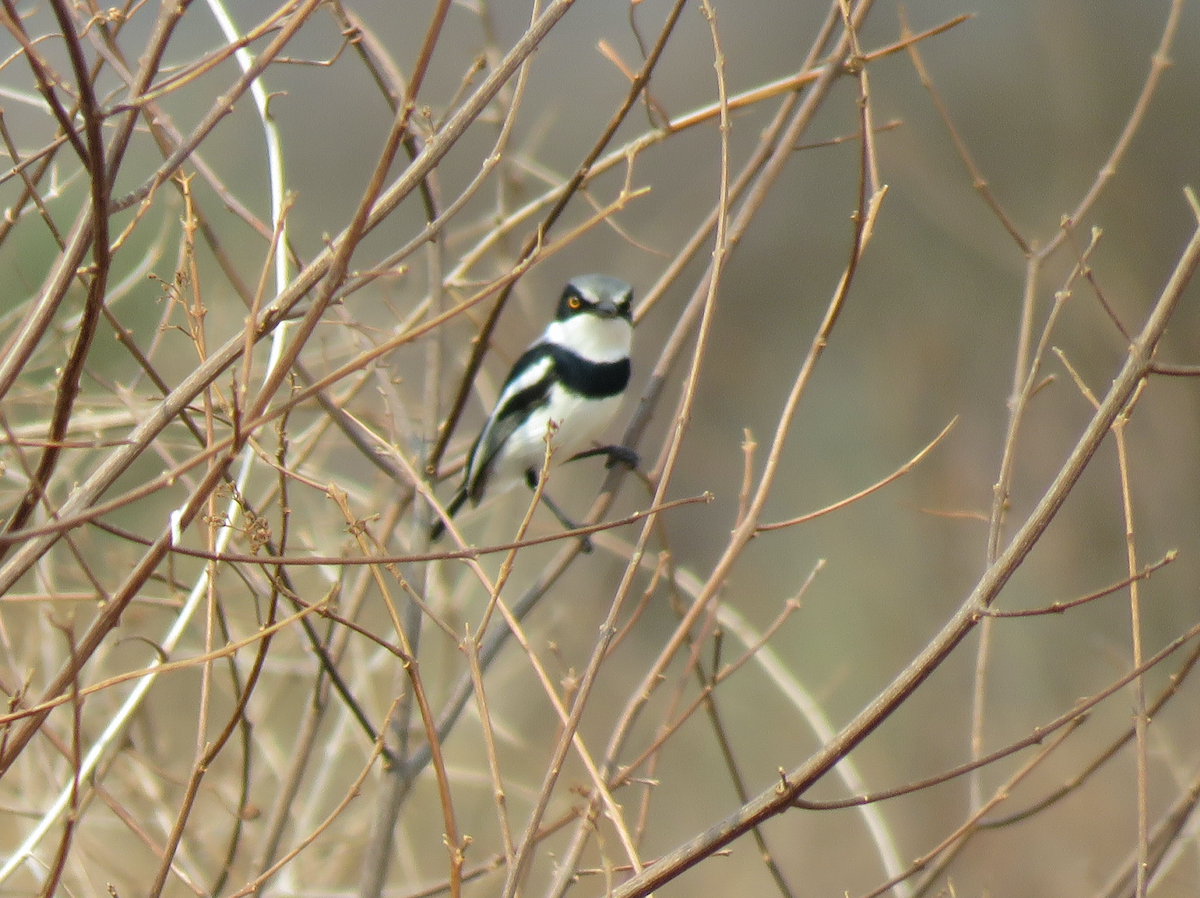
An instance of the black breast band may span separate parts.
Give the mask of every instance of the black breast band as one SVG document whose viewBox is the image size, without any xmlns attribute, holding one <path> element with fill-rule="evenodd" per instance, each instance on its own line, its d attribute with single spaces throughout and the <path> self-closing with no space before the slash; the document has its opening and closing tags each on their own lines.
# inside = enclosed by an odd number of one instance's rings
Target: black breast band
<svg viewBox="0 0 1200 898">
<path fill-rule="evenodd" d="M 561 384 L 572 392 L 588 398 L 600 399 L 620 394 L 627 387 L 631 371 L 630 360 L 626 358 L 612 362 L 596 362 L 590 361 L 556 344 L 543 344 L 543 350 L 553 357 Z"/>
</svg>

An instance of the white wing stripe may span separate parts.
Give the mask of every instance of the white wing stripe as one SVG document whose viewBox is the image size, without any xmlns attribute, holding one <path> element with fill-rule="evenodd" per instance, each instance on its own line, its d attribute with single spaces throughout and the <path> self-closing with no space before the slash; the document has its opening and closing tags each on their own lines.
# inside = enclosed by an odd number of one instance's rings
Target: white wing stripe
<svg viewBox="0 0 1200 898">
<path fill-rule="evenodd" d="M 506 405 L 514 395 L 544 379 L 553 364 L 553 359 L 548 356 L 544 356 L 517 374 L 513 378 L 504 389 L 496 403 L 492 418 L 501 416 Z"/>
</svg>

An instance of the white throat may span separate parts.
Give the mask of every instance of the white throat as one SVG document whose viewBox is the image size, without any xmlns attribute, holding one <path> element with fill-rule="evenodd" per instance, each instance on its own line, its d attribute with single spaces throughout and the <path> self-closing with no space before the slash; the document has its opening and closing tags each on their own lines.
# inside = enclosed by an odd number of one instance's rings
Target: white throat
<svg viewBox="0 0 1200 898">
<path fill-rule="evenodd" d="M 602 318 L 592 314 L 580 314 L 563 321 L 553 321 L 547 329 L 542 340 L 565 347 L 588 361 L 597 362 L 615 362 L 628 357 L 631 345 L 632 329 L 630 322 L 623 318 Z"/>
</svg>

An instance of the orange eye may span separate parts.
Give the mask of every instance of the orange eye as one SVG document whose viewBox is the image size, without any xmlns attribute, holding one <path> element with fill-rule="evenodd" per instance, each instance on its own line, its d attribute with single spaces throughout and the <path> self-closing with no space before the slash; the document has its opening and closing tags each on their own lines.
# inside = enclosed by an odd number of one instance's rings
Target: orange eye
<svg viewBox="0 0 1200 898">
<path fill-rule="evenodd" d="M 582 300 L 576 296 L 572 296 L 568 298 L 568 306 L 573 310 L 579 310 L 582 306 Z"/>
</svg>

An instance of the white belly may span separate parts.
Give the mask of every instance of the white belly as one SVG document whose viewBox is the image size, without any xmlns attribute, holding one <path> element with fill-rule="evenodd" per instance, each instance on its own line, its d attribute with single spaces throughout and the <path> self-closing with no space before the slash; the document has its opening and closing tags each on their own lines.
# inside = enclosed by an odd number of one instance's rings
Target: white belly
<svg viewBox="0 0 1200 898">
<path fill-rule="evenodd" d="M 513 433 L 496 463 L 488 485 L 489 493 L 506 489 L 519 482 L 524 482 L 525 472 L 531 468 L 541 472 L 546 448 L 545 440 L 549 422 L 553 421 L 558 427 L 550 439 L 553 449 L 552 464 L 560 464 L 576 453 L 594 447 L 620 406 L 622 399 L 620 395 L 599 399 L 587 399 L 563 390 L 553 390 L 549 404 L 530 415 L 527 421 Z"/>
</svg>

